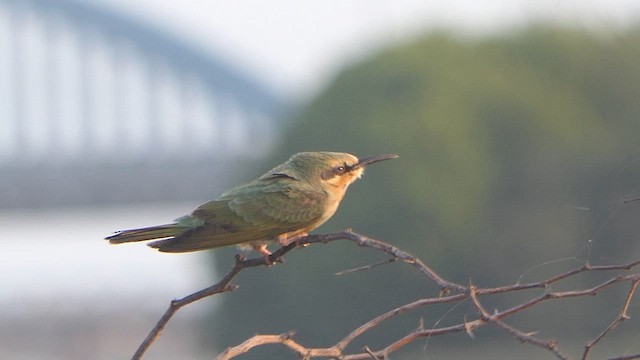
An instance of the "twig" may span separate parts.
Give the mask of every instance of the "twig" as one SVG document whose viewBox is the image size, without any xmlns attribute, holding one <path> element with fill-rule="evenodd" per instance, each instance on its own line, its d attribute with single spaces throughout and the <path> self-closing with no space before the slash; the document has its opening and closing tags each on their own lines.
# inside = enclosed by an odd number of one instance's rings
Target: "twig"
<svg viewBox="0 0 640 360">
<path fill-rule="evenodd" d="M 610 360 L 627 360 L 640 359 L 640 353 L 635 354 L 629 355 L 628 355 L 611 358 L 608 359 Z"/>
<path fill-rule="evenodd" d="M 144 340 L 140 345 L 132 357 L 132 360 L 140 360 L 151 344 L 158 338 L 169 321 L 179 309 L 189 304 L 199 300 L 219 293 L 233 291 L 238 287 L 234 285 L 230 285 L 231 281 L 242 269 L 259 266 L 270 265 L 276 262 L 285 254 L 295 246 L 281 247 L 277 252 L 275 252 L 267 259 L 263 257 L 246 260 L 237 254 L 234 266 L 229 271 L 218 283 L 209 287 L 189 295 L 181 299 L 171 301 L 169 307 Z"/>
<path fill-rule="evenodd" d="M 561 359 L 567 358 L 557 350 L 557 343 L 550 341 L 540 340 L 527 333 L 520 331 L 501 321 L 502 318 L 515 314 L 535 305 L 554 299 L 569 298 L 594 295 L 612 285 L 624 281 L 637 280 L 640 274 L 620 276 L 605 281 L 593 287 L 581 290 L 558 292 L 548 292 L 520 305 L 490 315 L 485 309 L 486 317 L 482 315 L 477 319 L 446 327 L 427 329 L 420 329 L 410 333 L 373 354 L 379 358 L 385 358 L 391 353 L 420 338 L 445 335 L 464 331 L 469 332 L 488 323 L 493 323 L 501 327 L 517 339 L 545 348 Z M 337 358 L 345 360 L 371 360 L 370 354 L 366 352 L 354 354 L 344 354 L 345 349 L 353 340 L 367 331 L 398 315 L 415 309 L 419 307 L 458 301 L 473 297 L 477 299 L 481 290 L 491 294 L 493 289 L 477 289 L 471 286 L 468 294 L 457 294 L 444 297 L 420 299 L 392 310 L 373 319 L 357 328 L 336 344 L 329 348 L 312 350 L 341 354 Z M 513 289 L 518 290 L 518 286 L 514 284 Z M 605 270 L 610 267 L 601 267 Z"/>
<path fill-rule="evenodd" d="M 302 245 L 318 243 L 326 243 L 332 241 L 345 239 L 352 241 L 361 246 L 371 248 L 382 252 L 392 256 L 395 258 L 411 265 L 417 269 L 421 273 L 437 284 L 444 293 L 449 293 L 450 291 L 463 292 L 467 290 L 465 286 L 452 282 L 446 280 L 419 259 L 412 255 L 396 247 L 381 241 L 373 239 L 349 230 L 345 230 L 335 233 L 310 235 L 299 240 L 297 245 Z"/>
<path fill-rule="evenodd" d="M 281 260 L 282 257 L 297 246 L 318 243 L 326 243 L 337 240 L 346 239 L 358 243 L 359 245 L 379 250 L 416 267 L 419 271 L 439 285 L 442 291 L 447 292 L 451 290 L 464 291 L 464 287 L 454 283 L 446 281 L 431 269 L 413 256 L 393 246 L 377 240 L 372 239 L 348 230 L 334 233 L 311 235 L 302 238 L 298 241 L 282 247 L 271 254 L 268 258 L 261 257 L 246 260 L 238 256 L 234 265 L 228 273 L 216 284 L 180 299 L 171 301 L 169 307 L 144 340 L 133 355 L 131 360 L 140 360 L 152 343 L 158 338 L 169 321 L 179 309 L 195 301 L 223 292 L 235 290 L 236 286 L 229 285 L 232 279 L 242 270 L 249 267 L 270 266 Z"/>
<path fill-rule="evenodd" d="M 162 331 L 174 314 L 181 308 L 193 302 L 212 295 L 235 290 L 237 286 L 229 284 L 241 270 L 247 268 L 261 266 L 269 266 L 281 261 L 282 257 L 297 246 L 329 242 L 342 239 L 350 240 L 361 246 L 380 251 L 390 256 L 384 263 L 400 260 L 411 265 L 428 279 L 439 286 L 442 296 L 420 299 L 393 309 L 370 320 L 348 334 L 336 344 L 328 348 L 307 348 L 292 339 L 292 333 L 277 335 L 257 335 L 238 345 L 229 348 L 216 359 L 225 360 L 246 352 L 257 346 L 279 343 L 297 353 L 304 359 L 319 357 L 347 360 L 357 360 L 386 359 L 389 354 L 420 338 L 443 335 L 464 331 L 469 332 L 488 323 L 498 326 L 519 340 L 546 349 L 562 360 L 566 358 L 558 349 L 555 342 L 542 340 L 509 325 L 501 319 L 550 300 L 594 295 L 615 284 L 629 281 L 632 285 L 618 318 L 613 322 L 595 339 L 587 344 L 582 358 L 586 360 L 592 348 L 623 321 L 628 318 L 627 311 L 632 298 L 640 280 L 640 274 L 618 275 L 587 289 L 556 292 L 548 291 L 551 285 L 579 274 L 587 272 L 617 271 L 628 270 L 640 265 L 640 260 L 623 264 L 593 266 L 588 263 L 582 266 L 554 276 L 542 281 L 523 284 L 518 283 L 510 285 L 491 288 L 477 288 L 473 286 L 465 286 L 446 280 L 414 256 L 389 244 L 355 233 L 350 230 L 345 230 L 340 232 L 307 236 L 294 243 L 281 247 L 267 258 L 262 257 L 247 259 L 237 256 L 234 265 L 224 277 L 216 284 L 180 299 L 172 301 L 169 307 L 140 346 L 132 358 L 134 360 L 140 359 L 148 348 L 160 335 Z M 459 302 L 470 298 L 480 315 L 477 319 L 443 327 L 427 329 L 421 328 L 408 334 L 377 351 L 366 348 L 363 353 L 345 354 L 346 347 L 356 338 L 392 318 L 420 307 L 452 302 Z M 510 308 L 492 314 L 488 313 L 479 300 L 480 296 L 526 290 L 538 288 L 545 289 L 544 293 Z M 616 360 L 640 358 L 639 354 L 620 357 Z M 379 263 L 348 271 L 372 268 Z"/>
<path fill-rule="evenodd" d="M 557 346 L 557 342 L 554 340 L 541 340 L 529 333 L 526 333 L 504 322 L 496 315 L 491 315 L 478 300 L 475 286 L 471 285 L 469 294 L 472 302 L 481 315 L 483 320 L 496 325 L 506 331 L 519 340 L 525 343 L 529 343 L 547 350 L 554 354 L 558 358 L 564 360 L 569 359 L 560 352 Z"/>
<path fill-rule="evenodd" d="M 218 360 L 227 360 L 247 352 L 255 347 L 268 344 L 281 344 L 293 351 L 297 353 L 302 357 L 306 359 L 317 357 L 322 357 L 337 358 L 340 354 L 335 350 L 330 348 L 326 349 L 308 349 L 298 343 L 292 339 L 293 333 L 289 332 L 281 335 L 256 335 L 237 346 L 228 348 L 215 359 Z"/>
<path fill-rule="evenodd" d="M 371 359 L 376 360 L 380 360 L 373 352 L 368 346 L 364 346 L 363 350 L 369 355 L 370 355 Z"/>
<path fill-rule="evenodd" d="M 640 277 L 638 277 L 632 281 L 631 288 L 627 294 L 626 299 L 619 314 L 617 318 L 594 339 L 586 344 L 584 352 L 581 360 L 586 360 L 593 347 L 601 340 L 611 331 L 617 327 L 623 322 L 630 318 L 628 314 L 627 315 L 629 305 L 640 280 Z"/>
<path fill-rule="evenodd" d="M 371 320 L 354 330 L 336 344 L 334 346 L 342 351 L 355 339 L 364 333 L 386 321 L 396 316 L 401 314 L 423 306 L 441 303 L 445 303 L 463 299 L 467 296 L 463 294 L 453 295 L 444 297 L 421 299 L 394 309 Z"/>
<path fill-rule="evenodd" d="M 350 273 L 367 270 L 383 265 L 384 265 L 397 261 L 397 259 L 395 258 L 390 258 L 376 263 L 363 266 L 355 268 L 345 270 L 334 273 L 334 276 L 341 276 Z"/>
</svg>

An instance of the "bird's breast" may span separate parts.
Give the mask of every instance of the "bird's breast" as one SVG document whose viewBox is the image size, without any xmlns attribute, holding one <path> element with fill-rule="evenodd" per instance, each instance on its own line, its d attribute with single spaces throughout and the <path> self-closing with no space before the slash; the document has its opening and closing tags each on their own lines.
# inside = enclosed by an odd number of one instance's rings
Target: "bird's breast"
<svg viewBox="0 0 640 360">
<path fill-rule="evenodd" d="M 327 221 L 327 220 L 333 216 L 337 209 L 344 196 L 345 192 L 341 191 L 339 192 L 329 192 L 326 201 L 324 205 L 324 209 L 322 215 L 317 224 L 316 227 Z"/>
</svg>

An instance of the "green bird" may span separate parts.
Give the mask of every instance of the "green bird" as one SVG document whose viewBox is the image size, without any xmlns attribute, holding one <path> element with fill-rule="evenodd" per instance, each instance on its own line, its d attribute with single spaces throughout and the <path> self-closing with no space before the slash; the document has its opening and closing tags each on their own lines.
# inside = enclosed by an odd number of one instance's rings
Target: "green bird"
<svg viewBox="0 0 640 360">
<path fill-rule="evenodd" d="M 112 244 L 152 240 L 148 245 L 163 252 L 187 252 L 210 249 L 234 244 L 255 249 L 266 256 L 270 254 L 266 244 L 277 242 L 283 246 L 299 239 L 328 220 L 336 211 L 349 185 L 362 176 L 365 167 L 374 163 L 399 157 L 392 154 L 367 157 L 360 159 L 348 153 L 330 152 L 302 152 L 294 155 L 286 162 L 274 168 L 255 180 L 224 193 L 218 199 L 207 202 L 196 209 L 190 214 L 177 219 L 170 224 L 120 231 L 105 238 Z"/>
</svg>

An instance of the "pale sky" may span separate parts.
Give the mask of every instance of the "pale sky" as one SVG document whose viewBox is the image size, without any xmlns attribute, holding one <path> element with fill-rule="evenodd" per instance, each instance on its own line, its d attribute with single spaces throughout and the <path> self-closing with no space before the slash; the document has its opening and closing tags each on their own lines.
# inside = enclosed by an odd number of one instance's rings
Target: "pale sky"
<svg viewBox="0 0 640 360">
<path fill-rule="evenodd" d="M 212 49 L 237 66 L 256 75 L 270 86 L 283 94 L 309 96 L 321 89 L 344 65 L 394 41 L 408 39 L 429 29 L 440 28 L 450 29 L 467 36 L 502 30 L 524 25 L 533 20 L 544 19 L 560 23 L 570 23 L 590 27 L 624 27 L 640 21 L 640 0 L 303 0 L 276 0 L 272 1 L 252 0 L 237 1 L 197 0 L 174 1 L 170 0 L 92 0 L 107 6 L 141 18 L 150 23 L 165 28 L 197 46 Z"/>
</svg>

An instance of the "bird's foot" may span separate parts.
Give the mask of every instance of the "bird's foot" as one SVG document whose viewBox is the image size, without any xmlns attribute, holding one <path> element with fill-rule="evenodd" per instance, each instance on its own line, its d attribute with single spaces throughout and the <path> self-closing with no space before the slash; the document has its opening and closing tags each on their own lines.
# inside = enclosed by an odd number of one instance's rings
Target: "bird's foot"
<svg viewBox="0 0 640 360">
<path fill-rule="evenodd" d="M 308 236 L 308 234 L 306 233 L 302 233 L 294 236 L 290 237 L 289 237 L 285 234 L 279 235 L 278 237 L 278 241 L 279 245 L 283 246 L 287 246 L 290 244 L 295 242 L 297 247 L 306 246 L 309 244 L 300 244 L 300 240 L 304 237 Z"/>
<path fill-rule="evenodd" d="M 262 254 L 266 264 L 269 266 L 274 265 L 272 264 L 276 263 L 271 261 L 270 256 L 272 254 L 270 250 L 268 249 L 266 244 L 255 244 L 257 245 L 252 245 L 252 248 L 256 251 Z"/>
</svg>

